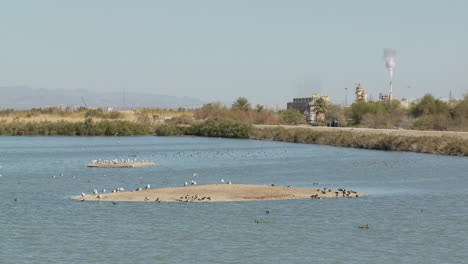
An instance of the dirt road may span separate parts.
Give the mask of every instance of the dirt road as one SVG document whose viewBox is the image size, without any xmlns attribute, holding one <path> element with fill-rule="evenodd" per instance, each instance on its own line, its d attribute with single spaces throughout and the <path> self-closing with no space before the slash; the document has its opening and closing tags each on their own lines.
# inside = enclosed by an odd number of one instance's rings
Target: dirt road
<svg viewBox="0 0 468 264">
<path fill-rule="evenodd" d="M 415 130 L 393 129 L 381 129 L 361 128 L 339 127 L 315 127 L 307 125 L 292 126 L 284 125 L 255 125 L 253 126 L 259 128 L 263 128 L 282 127 L 288 129 L 300 128 L 309 129 L 317 131 L 346 131 L 363 133 L 378 134 L 388 134 L 404 136 L 429 136 L 442 137 L 440 136 L 455 137 L 464 139 L 468 139 L 468 132 L 444 131 L 429 131 Z"/>
</svg>

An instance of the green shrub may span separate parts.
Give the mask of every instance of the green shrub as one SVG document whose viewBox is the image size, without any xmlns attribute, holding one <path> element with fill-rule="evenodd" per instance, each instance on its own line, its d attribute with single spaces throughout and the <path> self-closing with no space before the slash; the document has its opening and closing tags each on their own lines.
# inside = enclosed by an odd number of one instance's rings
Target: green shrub
<svg viewBox="0 0 468 264">
<path fill-rule="evenodd" d="M 175 124 L 163 124 L 165 125 L 160 125 L 156 127 L 155 132 L 156 135 L 159 136 L 179 136 L 184 135 L 184 133 L 183 129 L 179 127 Z"/>
<path fill-rule="evenodd" d="M 279 114 L 280 120 L 281 120 L 283 124 L 290 125 L 296 125 L 303 124 L 305 123 L 305 119 L 303 115 L 298 111 L 294 109 L 286 109 L 288 110 L 280 111 Z"/>
<path fill-rule="evenodd" d="M 236 121 L 222 120 L 215 119 L 211 119 L 199 124 L 194 126 L 191 132 L 195 135 L 199 136 L 214 137 L 239 138 L 249 138 L 252 130 L 252 126 L 248 124 Z"/>
</svg>

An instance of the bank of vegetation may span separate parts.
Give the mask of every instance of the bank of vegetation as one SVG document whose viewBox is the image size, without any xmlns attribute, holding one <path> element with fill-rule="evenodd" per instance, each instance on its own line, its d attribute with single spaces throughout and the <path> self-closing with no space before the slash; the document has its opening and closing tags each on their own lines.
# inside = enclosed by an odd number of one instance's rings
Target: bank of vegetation
<svg viewBox="0 0 468 264">
<path fill-rule="evenodd" d="M 165 124 L 156 128 L 156 135 L 163 136 L 181 136 L 185 135 L 234 138 L 246 138 L 260 140 L 278 141 L 296 143 L 328 145 L 340 147 L 349 147 L 373 150 L 402 151 L 447 155 L 460 156 L 468 156 L 468 140 L 454 137 L 404 136 L 380 134 L 374 134 L 346 131 L 318 131 L 309 129 L 299 128 L 288 129 L 280 127 L 271 127 L 263 128 L 253 127 L 249 124 L 233 121 L 208 120 L 199 124 L 181 126 L 174 124 Z"/>
<path fill-rule="evenodd" d="M 4 110 L 0 111 L 0 135 L 29 136 L 132 136 L 140 135 L 181 136 L 187 135 L 194 136 L 240 138 L 338 146 L 378 150 L 405 151 L 462 156 L 468 156 L 468 141 L 460 138 L 450 137 L 419 137 L 364 133 L 345 131 L 319 131 L 307 129 L 286 129 L 279 127 L 257 128 L 253 124 L 296 125 L 305 123 L 304 117 L 298 112 L 291 109 L 278 112 L 267 110 L 259 105 L 252 107 L 246 98 L 240 97 L 229 107 L 216 103 L 208 104 L 199 109 L 190 111 L 183 109 L 163 113 L 172 114 L 172 118 L 162 122 L 154 122 L 154 118 L 164 111 L 156 109 L 142 109 L 131 113 L 138 118 L 128 119 L 128 113 L 98 109 L 59 110 L 51 108 L 22 111 Z M 324 112 L 327 119 L 335 118 L 343 125 L 376 128 L 403 128 L 407 129 L 468 131 L 468 95 L 462 100 L 447 103 L 427 95 L 405 108 L 399 101 L 375 102 L 358 102 L 347 108 L 332 105 L 322 106 L 320 111 Z M 44 115 L 64 117 L 55 121 L 43 121 L 43 119 L 33 119 Z M 65 119 L 73 115 L 78 115 L 80 119 Z"/>
<path fill-rule="evenodd" d="M 451 100 L 447 102 L 434 98 L 431 94 L 426 94 L 425 96 L 407 106 L 397 100 L 380 102 L 362 102 L 354 103 L 342 113 L 346 120 L 349 126 L 365 127 L 370 128 L 396 128 L 420 130 L 459 131 L 468 131 L 468 95 L 460 100 Z"/>
<path fill-rule="evenodd" d="M 95 122 L 90 118 L 89 118 L 82 122 L 70 122 L 66 121 L 52 122 L 48 121 L 40 122 L 13 122 L 0 124 L 0 135 L 7 136 L 118 136 L 130 136 L 149 135 L 154 133 L 155 126 L 153 124 L 145 123 L 139 123 L 127 121 L 103 121 Z"/>
<path fill-rule="evenodd" d="M 328 145 L 342 147 L 349 147 L 373 150 L 402 151 L 436 154 L 459 156 L 468 156 L 468 140 L 454 137 L 404 136 L 381 134 L 369 134 L 357 132 L 343 131 L 317 131 L 299 128 L 295 129 L 287 129 L 279 127 L 273 127 L 269 128 L 255 128 L 250 137 L 251 139 L 278 141 L 298 143 Z"/>
<path fill-rule="evenodd" d="M 228 108 L 219 104 L 209 104 L 194 112 L 194 118 L 176 118 L 159 127 L 155 131 L 157 135 L 186 135 L 245 138 L 312 144 L 316 144 L 377 150 L 398 151 L 407 151 L 425 153 L 461 156 L 468 156 L 468 141 L 460 138 L 450 137 L 407 136 L 363 133 L 347 131 L 318 131 L 307 129 L 287 129 L 279 127 L 257 128 L 251 124 L 284 124 L 293 125 L 305 123 L 303 118 L 296 110 L 289 110 L 276 113 L 265 110 L 260 106 L 252 108 L 246 99 L 242 97 L 233 103 L 232 107 Z M 349 125 L 361 126 L 366 123 L 368 127 L 377 128 L 410 128 L 447 130 L 449 127 L 459 131 L 468 129 L 468 98 L 449 104 L 435 98 L 430 95 L 427 95 L 407 108 L 403 107 L 399 101 L 383 102 L 366 102 L 356 103 L 346 109 L 335 106 L 328 106 L 324 110 L 329 118 L 333 117 Z"/>
</svg>

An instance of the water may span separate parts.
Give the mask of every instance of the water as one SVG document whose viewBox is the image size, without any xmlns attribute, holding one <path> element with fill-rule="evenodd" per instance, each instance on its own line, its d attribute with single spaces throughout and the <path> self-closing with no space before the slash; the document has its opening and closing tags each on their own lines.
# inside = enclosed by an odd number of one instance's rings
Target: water
<svg viewBox="0 0 468 264">
<path fill-rule="evenodd" d="M 0 137 L 0 263 L 359 263 L 468 263 L 468 159 L 464 158 L 408 153 L 371 151 L 324 146 L 228 139 L 178 137 Z M 130 203 L 80 202 L 67 199 L 82 192 L 90 193 L 94 189 L 135 188 L 150 184 L 154 187 L 182 186 L 184 182 L 192 180 L 194 171 L 200 175 L 195 178 L 199 184 L 218 183 L 221 178 L 234 183 L 292 185 L 299 187 L 327 187 L 352 189 L 370 194 L 367 198 L 242 202 L 199 204 L 156 203 Z M 132 158 L 153 160 L 159 164 L 153 167 L 122 169 L 86 168 L 88 161 L 99 159 Z M 359 225 L 369 224 L 370 229 L 358 229 Z M 257 218 L 266 223 L 255 224 Z"/>
</svg>

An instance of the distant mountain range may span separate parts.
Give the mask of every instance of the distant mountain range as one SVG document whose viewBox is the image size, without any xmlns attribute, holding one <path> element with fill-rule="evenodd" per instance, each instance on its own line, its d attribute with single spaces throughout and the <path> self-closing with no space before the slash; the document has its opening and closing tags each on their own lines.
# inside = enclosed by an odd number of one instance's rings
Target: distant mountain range
<svg viewBox="0 0 468 264">
<path fill-rule="evenodd" d="M 188 97 L 180 97 L 147 93 L 123 92 L 94 92 L 83 89 L 74 90 L 56 89 L 38 89 L 26 87 L 0 87 L 0 109 L 12 108 L 15 109 L 23 109 L 53 107 L 58 107 L 62 105 L 65 107 L 78 107 L 82 106 L 93 107 L 121 109 L 140 108 L 176 108 L 180 107 L 195 108 L 207 103 L 199 99 Z"/>
</svg>

